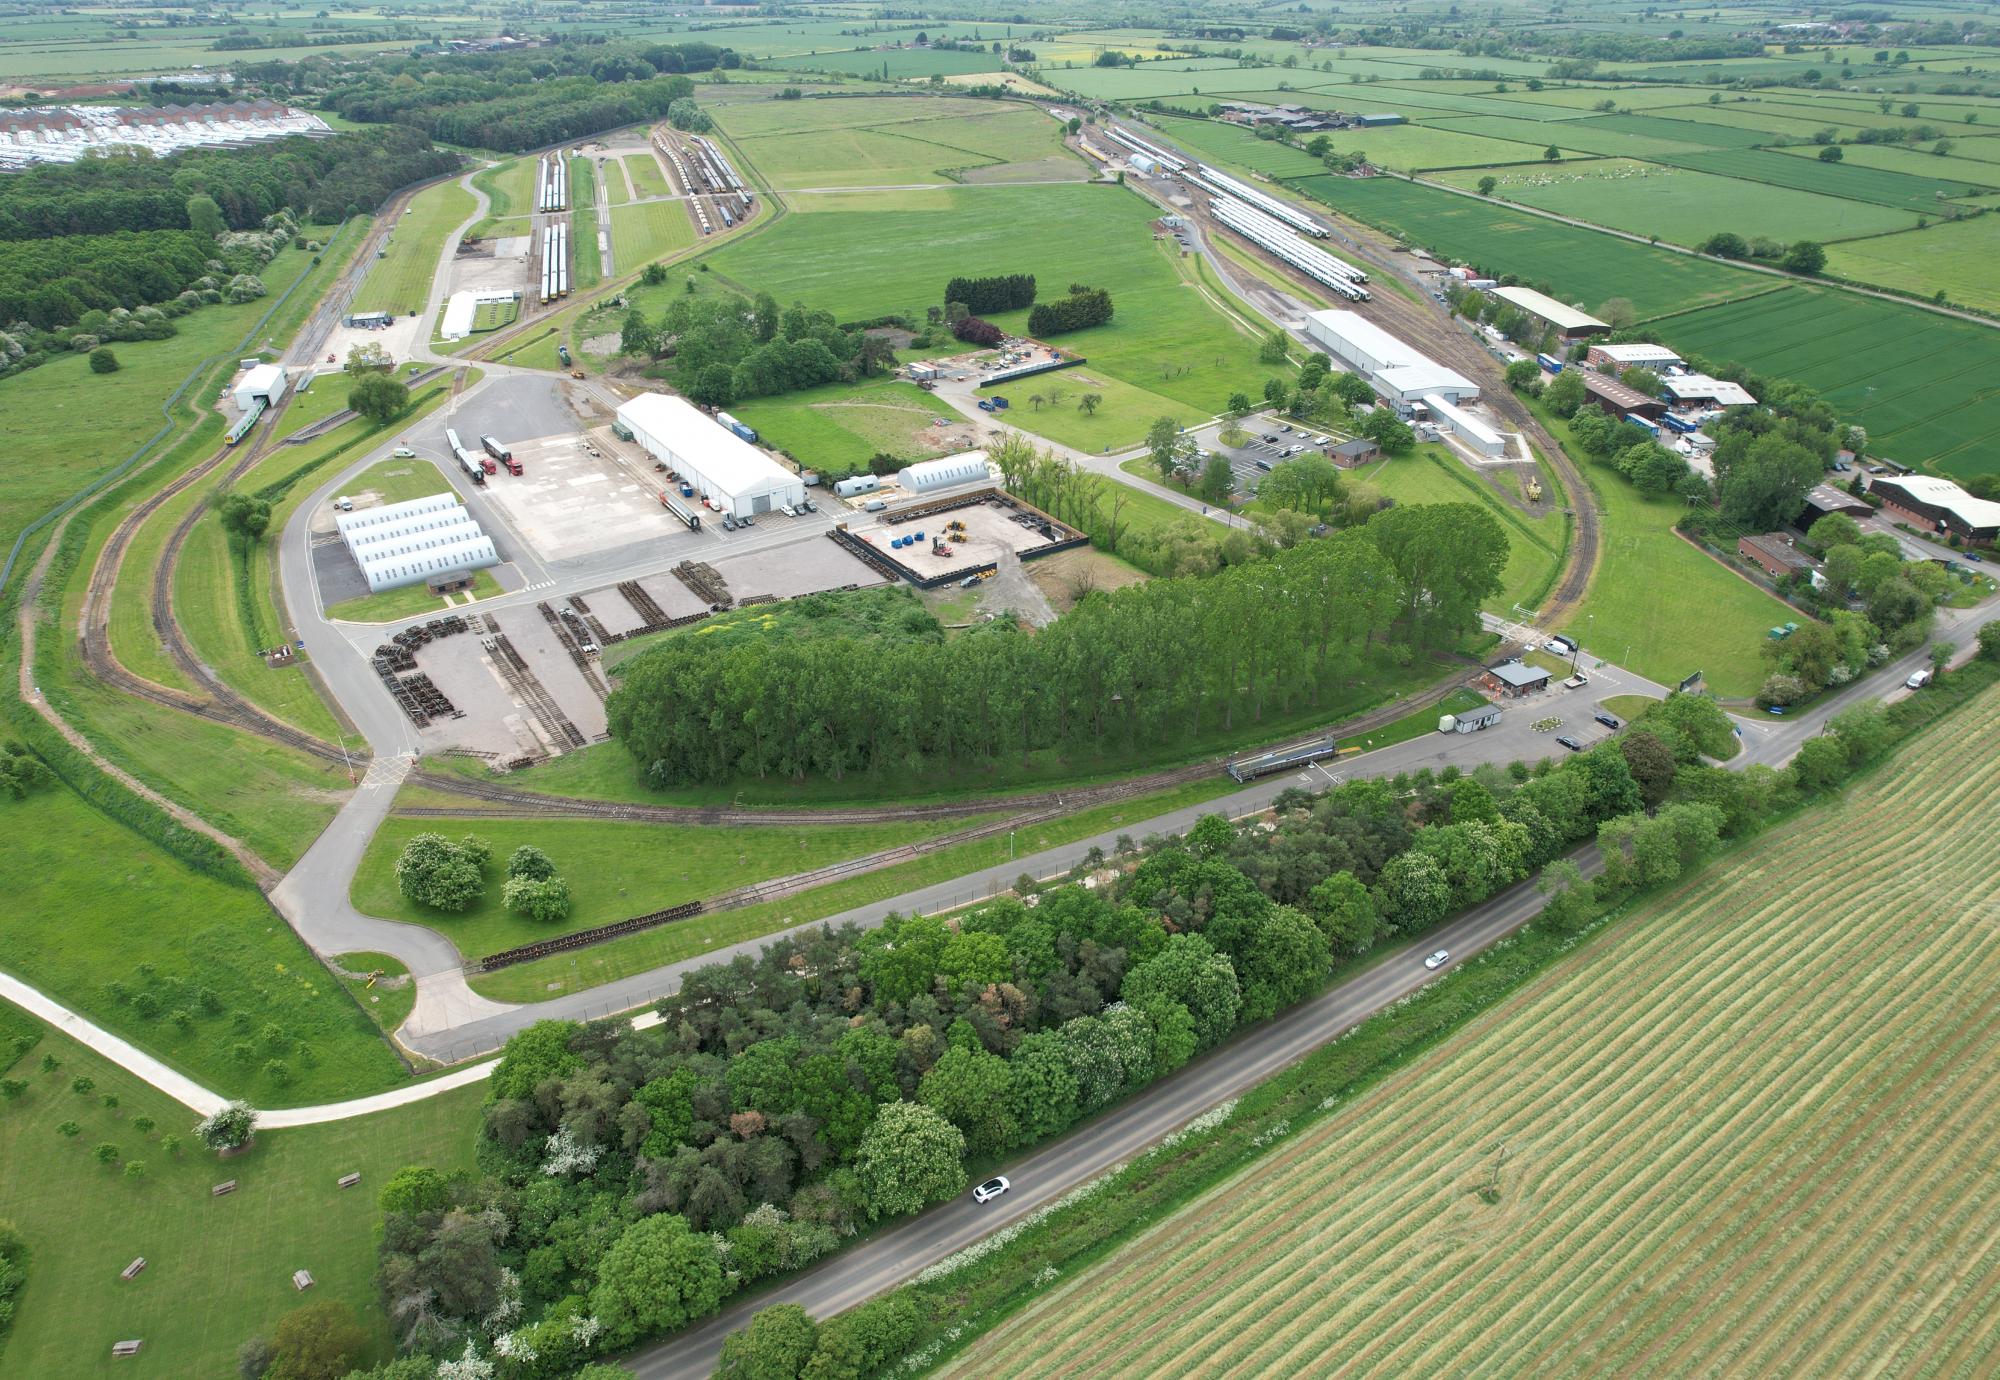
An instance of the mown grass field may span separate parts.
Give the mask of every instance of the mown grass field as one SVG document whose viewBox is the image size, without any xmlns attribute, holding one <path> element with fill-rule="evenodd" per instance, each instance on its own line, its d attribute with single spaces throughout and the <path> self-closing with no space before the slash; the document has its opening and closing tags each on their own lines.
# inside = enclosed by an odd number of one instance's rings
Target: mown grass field
<svg viewBox="0 0 2000 1380">
<path fill-rule="evenodd" d="M 736 404 L 733 414 L 758 431 L 763 444 L 783 451 L 805 465 L 834 478 L 866 468 L 871 456 L 883 452 L 913 462 L 945 453 L 921 438 L 937 416 L 955 422 L 957 413 L 911 383 L 881 378 L 856 385 L 832 385 Z M 973 423 L 963 422 L 963 430 L 975 431 Z"/>
<path fill-rule="evenodd" d="M 449 235 L 472 214 L 476 207 L 474 196 L 456 181 L 447 181 L 417 193 L 396 225 L 385 254 L 376 260 L 356 293 L 352 309 L 357 312 L 381 310 L 404 316 L 422 312 L 427 305 L 433 276 Z"/>
<path fill-rule="evenodd" d="M 859 198 L 838 209 L 789 216 L 754 238 L 723 246 L 708 261 L 745 291 L 770 291 L 781 303 L 798 299 L 845 320 L 872 319 L 894 311 L 922 320 L 926 304 L 940 303 L 947 280 L 974 262 L 986 273 L 1032 272 L 1050 296 L 1077 282 L 1107 289 L 1117 312 L 1110 324 L 1061 337 L 1062 344 L 1089 357 L 1080 373 L 1105 375 L 1211 414 L 1236 390 L 1260 393 L 1269 371 L 1256 364 L 1256 340 L 1210 304 L 1153 243 L 1150 223 L 1157 210 L 1130 190 L 1104 185 L 949 188 L 922 194 L 937 201 L 921 218 Z M 1126 417 L 1115 431 L 1121 441 L 1138 440 L 1157 411 Z M 1027 312 L 996 315 L 1003 329 L 1024 329 Z M 1109 430 L 1113 411 L 1109 404 L 1099 413 Z"/>
<path fill-rule="evenodd" d="M 1928 297 L 1942 290 L 1950 302 L 2000 312 L 2000 217 L 1990 215 L 1936 224 L 1924 229 L 1828 246 L 1828 268 L 1831 273 Z"/>
<path fill-rule="evenodd" d="M 1562 519 L 1553 515 L 1554 505 L 1545 501 L 1542 515 L 1532 518 L 1503 501 L 1446 448 L 1420 445 L 1413 454 L 1380 462 L 1345 477 L 1351 482 L 1376 490 L 1399 503 L 1479 503 L 1499 522 L 1510 543 L 1510 555 L 1502 574 L 1502 590 L 1487 599 L 1484 606 L 1497 613 L 1508 614 L 1518 605 L 1534 606 L 1550 582 L 1562 556 Z"/>
<path fill-rule="evenodd" d="M 192 1144 L 194 1113 L 50 1028 L 42 1027 L 42 1040 L 6 1074 L 27 1081 L 29 1091 L 0 1110 L 0 1216 L 18 1225 L 31 1251 L 30 1275 L 0 1362 L 9 1376 L 233 1376 L 237 1345 L 302 1303 L 336 1299 L 352 1306 L 373 1338 L 372 1360 L 393 1354 L 374 1283 L 378 1190 L 399 1167 L 421 1163 L 449 1172 L 472 1168 L 482 1087 L 462 1088 L 393 1112 L 319 1127 L 259 1132 L 252 1152 L 224 1163 Z M 113 1361 L 110 1345 L 130 1337 L 145 1343 L 138 1358 Z M 314 1287 L 303 1297 L 292 1288 L 291 1273 L 301 1267 L 313 1273 Z M 116 1145 L 120 1159 L 107 1167 L 90 1156 L 100 1142 Z M 149 1262 L 136 1281 L 121 1282 L 119 1273 L 138 1255 Z M 212 1199 L 210 1186 L 232 1177 L 240 1184 L 235 1194 Z M 68 1090 L 74 1077 L 89 1077 L 96 1086 L 87 1098 Z M 360 1186 L 342 1192 L 335 1181 L 348 1172 L 362 1173 Z M 174 1157 L 160 1143 L 170 1134 L 185 1147 Z M 76 1120 L 81 1133 L 65 1138 L 55 1128 Z M 38 1070 L 45 1053 L 60 1063 L 52 1074 Z M 124 1165 L 143 1164 L 140 1178 L 124 1177 Z M 115 1110 L 101 1106 L 107 1093 L 119 1099 Z"/>
<path fill-rule="evenodd" d="M 719 121 L 770 185 L 779 189 L 879 186 L 949 181 L 957 171 L 1015 164 L 1039 164 L 1051 158 L 1065 160 L 1081 178 L 1083 166 L 1064 152 L 1057 123 L 1039 111 L 1015 105 L 953 97 L 860 98 L 728 106 L 718 110 Z"/>
<path fill-rule="evenodd" d="M 990 53 L 923 48 L 880 51 L 872 49 L 827 52 L 789 56 L 774 60 L 770 65 L 781 69 L 838 73 L 894 81 L 953 74 L 995 72 L 1001 69 L 1001 57 Z"/>
<path fill-rule="evenodd" d="M 688 210 L 684 202 L 670 200 L 615 206 L 610 211 L 612 255 L 620 273 L 635 271 L 648 263 L 693 244 L 697 234 Z"/>
<path fill-rule="evenodd" d="M 1734 149 L 1668 157 L 1667 162 L 1748 181 L 1817 192 L 1904 209 L 1918 213 L 1935 213 L 1941 199 L 1978 194 L 1983 185 L 1864 166 L 1801 159 L 1766 150 Z"/>
<path fill-rule="evenodd" d="M 1757 298 L 1671 318 L 1658 325 L 1662 342 L 1715 359 L 1743 361 L 1768 374 L 1795 379 L 1819 390 L 1844 418 L 1867 428 L 1871 453 L 1960 476 L 2000 470 L 2000 386 L 2000 340 L 1992 329 L 1875 299 L 1821 289 L 1796 287 Z"/>
<path fill-rule="evenodd" d="M 1991 1374 L 2000 1276 L 1984 1268 L 1991 1144 L 2000 1127 L 1992 1050 L 2000 1032 L 2000 947 L 1990 943 L 1991 869 L 1984 864 L 2000 828 L 1976 803 L 2000 788 L 2000 697 L 1989 691 L 1828 809 L 1813 812 L 1701 874 L 1347 1107 L 1299 1131 L 1246 1171 L 1031 1303 L 942 1369 L 944 1376 L 1385 1374 L 1616 1375 Z"/>
<path fill-rule="evenodd" d="M 406 1073 L 374 1028 L 259 894 L 193 872 L 63 787 L 0 804 L 0 822 L 11 840 L 0 869 L 10 900 L 5 969 L 217 1091 L 273 1106 L 303 1104 L 379 1091 L 403 1081 Z M 209 1010 L 199 998 L 203 987 L 216 994 L 221 1010 Z M 289 1082 L 273 1076 L 266 1065 L 281 1059 Z M 140 993 L 150 993 L 158 1008 L 149 1016 Z M 185 1008 L 191 1018 L 184 1030 L 173 1014 Z"/>
<path fill-rule="evenodd" d="M 595 173 L 591 159 L 575 155 L 569 159 L 571 250 L 573 287 L 578 290 L 594 286 L 602 278 L 603 266 L 597 238 L 598 219 L 595 198 Z"/>
<path fill-rule="evenodd" d="M 672 195 L 672 189 L 659 158 L 650 152 L 624 156 L 623 164 L 640 198 Z"/>
<path fill-rule="evenodd" d="M 744 885 L 808 870 L 970 826 L 980 818 L 927 820 L 909 824 L 835 824 L 793 829 L 733 829 L 583 821 L 392 816 L 374 836 L 353 881 L 352 900 L 364 913 L 422 924 L 448 935 L 469 959 L 562 933 L 607 924 L 693 900 L 711 898 Z M 495 847 L 484 897 L 462 913 L 448 914 L 407 901 L 395 885 L 395 860 L 412 836 L 435 831 L 452 838 L 475 833 Z M 570 886 L 574 909 L 568 922 L 550 926 L 521 918 L 504 909 L 501 894 L 507 856 L 524 843 L 545 851 Z"/>
<path fill-rule="evenodd" d="M 473 176 L 472 184 L 489 196 L 488 214 L 468 233 L 471 238 L 484 238 L 500 232 L 500 223 L 520 219 L 523 225 L 534 210 L 535 190 L 538 161 L 530 156 L 509 160 L 484 168 Z M 508 226 L 506 233 L 526 233 Z"/>
</svg>

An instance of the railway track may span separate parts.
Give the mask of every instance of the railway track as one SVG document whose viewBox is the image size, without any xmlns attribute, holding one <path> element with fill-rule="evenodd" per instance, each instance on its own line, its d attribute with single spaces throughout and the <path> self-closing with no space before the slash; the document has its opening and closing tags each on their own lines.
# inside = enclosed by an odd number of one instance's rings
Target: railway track
<svg viewBox="0 0 2000 1380">
<path fill-rule="evenodd" d="M 1456 322 L 1420 296 L 1415 302 L 1392 289 L 1374 292 L 1362 314 L 1481 384 L 1482 398 L 1527 437 L 1548 463 L 1568 493 L 1572 530 L 1565 564 L 1536 614 L 1539 624 L 1557 628 L 1580 605 L 1602 552 L 1601 518 L 1583 474 L 1557 441 L 1509 389 L 1496 359 Z M 1339 217 L 1337 208 L 1319 204 L 1313 210 L 1332 223 L 1341 252 L 1360 260 L 1376 272 L 1411 282 L 1401 259 L 1408 256 L 1366 227 Z M 1143 180 L 1129 183 L 1172 213 L 1193 218 L 1208 241 L 1231 234 L 1208 210 L 1203 195 L 1192 195 L 1186 208 L 1168 202 Z M 1245 244 L 1244 249 L 1300 290 L 1317 297 L 1322 288 L 1294 267 Z M 1248 290 L 1234 283 L 1221 255 L 1210 254 L 1209 263 L 1250 302 L 1278 294 Z M 1142 137 L 1171 144 L 1157 131 L 1147 129 Z M 1267 317 L 1273 315 L 1270 302 L 1261 307 Z"/>
</svg>

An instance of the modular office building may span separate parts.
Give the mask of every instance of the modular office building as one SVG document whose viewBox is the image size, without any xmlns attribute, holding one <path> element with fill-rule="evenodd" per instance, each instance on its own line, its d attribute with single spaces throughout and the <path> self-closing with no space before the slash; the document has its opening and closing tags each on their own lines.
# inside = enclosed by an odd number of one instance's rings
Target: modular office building
<svg viewBox="0 0 2000 1380">
<path fill-rule="evenodd" d="M 764 513 L 786 504 L 799 504 L 805 497 L 803 480 L 680 398 L 646 393 L 619 406 L 616 420 L 631 432 L 636 444 L 668 466 L 722 512 L 738 517 Z"/>
</svg>

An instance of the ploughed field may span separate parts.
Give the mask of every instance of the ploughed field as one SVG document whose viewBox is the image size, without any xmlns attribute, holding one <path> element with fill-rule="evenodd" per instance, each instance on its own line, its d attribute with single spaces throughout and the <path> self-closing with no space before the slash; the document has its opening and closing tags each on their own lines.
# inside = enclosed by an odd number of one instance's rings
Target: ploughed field
<svg viewBox="0 0 2000 1380">
<path fill-rule="evenodd" d="M 2000 1325 L 2000 1275 L 1991 1270 L 1990 1147 L 2000 1129 L 2000 1015 L 1990 856 L 2000 829 L 1982 805 L 2000 785 L 2000 694 L 1988 693 L 1849 792 L 1642 909 L 1513 1002 L 1350 1106 L 1298 1132 L 1252 1168 L 1026 1308 L 946 1367 L 952 1375 L 1218 1374 L 1591 1375 L 1992 1374 Z"/>
</svg>

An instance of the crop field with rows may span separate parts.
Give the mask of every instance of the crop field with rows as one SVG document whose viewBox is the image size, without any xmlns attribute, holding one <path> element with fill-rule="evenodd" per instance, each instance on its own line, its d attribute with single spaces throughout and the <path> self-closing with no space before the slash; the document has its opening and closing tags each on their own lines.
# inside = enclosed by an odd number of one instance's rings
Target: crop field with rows
<svg viewBox="0 0 2000 1380">
<path fill-rule="evenodd" d="M 1301 1130 L 1248 1170 L 1029 1306 L 944 1368 L 950 1376 L 1447 1374 L 1480 1376 L 1885 1374 L 1991 1375 L 2000 1338 L 2000 1273 L 1991 1269 L 1990 1148 L 1999 1129 L 1999 946 L 1991 941 L 2000 822 L 1980 806 L 2000 785 L 2000 695 L 1990 691 L 1849 793 L 1842 805 L 1809 814 L 1632 916 L 1504 1007 L 1349 1106 Z"/>
<path fill-rule="evenodd" d="M 1818 389 L 1845 417 L 1867 428 L 1871 453 L 1963 477 L 2000 468 L 2000 340 L 1990 328 L 1903 308 L 1887 302 L 1817 289 L 1792 288 L 1662 321 L 1660 334 L 1668 344 L 1716 359 L 1741 360 L 1770 375 L 1795 379 Z"/>
</svg>

